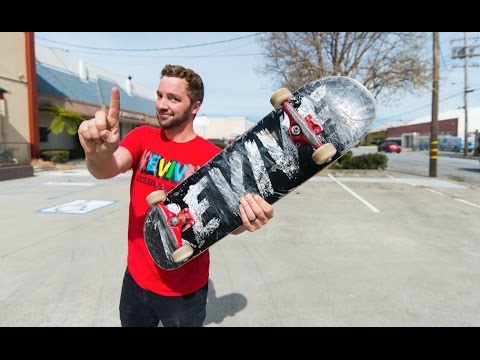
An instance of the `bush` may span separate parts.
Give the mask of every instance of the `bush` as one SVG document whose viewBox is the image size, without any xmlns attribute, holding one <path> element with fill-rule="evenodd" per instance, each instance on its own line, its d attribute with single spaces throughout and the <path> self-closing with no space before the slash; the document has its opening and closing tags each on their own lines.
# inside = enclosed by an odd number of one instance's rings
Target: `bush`
<svg viewBox="0 0 480 360">
<path fill-rule="evenodd" d="M 353 156 L 352 152 L 350 150 L 331 167 L 334 169 L 350 169 L 373 170 L 384 170 L 387 166 L 388 161 L 388 157 L 384 154 L 374 153 L 376 154 L 365 154 L 357 156 Z"/>
<path fill-rule="evenodd" d="M 46 151 L 41 151 L 41 157 L 43 160 L 50 161 L 57 163 L 66 163 L 70 158 L 70 152 L 67 150 L 44 150 Z"/>
<path fill-rule="evenodd" d="M 79 148 L 81 149 L 69 149 L 69 158 L 72 159 L 80 159 L 85 158 L 85 154 L 83 148 Z"/>
<path fill-rule="evenodd" d="M 353 152 L 350 150 L 341 157 L 337 162 L 338 165 L 340 165 L 349 161 L 353 156 Z"/>
</svg>

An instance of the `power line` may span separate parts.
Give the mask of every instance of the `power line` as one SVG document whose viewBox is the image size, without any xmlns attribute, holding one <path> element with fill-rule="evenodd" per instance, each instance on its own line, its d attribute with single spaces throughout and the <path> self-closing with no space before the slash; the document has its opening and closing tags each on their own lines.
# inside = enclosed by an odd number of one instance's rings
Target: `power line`
<svg viewBox="0 0 480 360">
<path fill-rule="evenodd" d="M 41 37 L 37 35 L 36 38 L 40 39 L 45 41 L 77 48 L 89 49 L 107 51 L 115 51 L 138 52 L 163 51 L 168 50 L 174 50 L 192 48 L 208 46 L 222 43 L 226 43 L 235 41 L 256 36 L 263 34 L 260 32 L 248 35 L 229 39 L 216 41 L 207 43 L 202 43 L 198 44 L 181 46 L 175 47 L 157 48 L 143 49 L 132 49 L 110 48 L 104 48 L 85 46 L 73 44 L 51 40 Z"/>
<path fill-rule="evenodd" d="M 190 60 L 200 58 L 225 58 L 244 57 L 248 57 L 264 55 L 261 53 L 246 53 L 244 54 L 218 55 L 181 56 L 161 56 L 156 59 L 160 60 L 166 58 L 172 60 L 176 59 L 177 60 Z M 153 58 L 152 61 L 137 62 L 119 61 L 113 61 L 105 59 L 96 59 L 95 64 L 103 63 L 112 64 L 118 64 L 135 66 L 156 65 L 160 64 L 164 64 L 165 62 L 164 60 L 160 61 L 156 61 Z"/>
<path fill-rule="evenodd" d="M 103 53 L 92 51 L 74 50 L 70 50 L 62 47 L 46 46 L 45 47 L 52 50 L 57 50 L 75 54 L 83 54 L 105 56 L 111 56 L 116 57 L 120 56 L 126 58 L 135 58 L 133 59 L 142 58 L 160 59 L 165 58 L 204 58 L 227 57 L 233 57 L 252 56 L 265 55 L 262 53 L 240 53 L 236 54 L 216 55 L 225 51 L 214 53 L 207 55 L 138 55 L 134 54 L 130 55 L 126 54 L 108 53 Z"/>
<path fill-rule="evenodd" d="M 378 121 L 378 123 L 382 123 L 386 121 L 387 120 L 391 120 L 391 119 L 399 117 L 403 115 L 409 114 L 422 109 L 427 108 L 431 106 L 431 104 L 428 104 L 403 113 L 397 114 L 383 119 Z M 463 95 L 464 92 L 463 91 L 459 93 L 457 93 L 455 94 L 442 99 L 438 102 L 442 102 L 444 101 L 460 95 Z M 473 89 L 475 90 L 471 90 L 471 91 L 480 90 L 480 89 Z"/>
</svg>

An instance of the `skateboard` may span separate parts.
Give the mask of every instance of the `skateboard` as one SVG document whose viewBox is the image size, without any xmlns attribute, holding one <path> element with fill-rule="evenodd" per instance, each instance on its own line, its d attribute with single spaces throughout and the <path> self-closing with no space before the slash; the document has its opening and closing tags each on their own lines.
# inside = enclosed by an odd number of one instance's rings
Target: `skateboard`
<svg viewBox="0 0 480 360">
<path fill-rule="evenodd" d="M 376 103 L 374 97 L 362 84 L 351 78 L 336 76 L 315 80 L 292 92 L 284 88 L 275 92 L 270 100 L 275 109 L 216 156 L 169 192 L 155 191 L 148 195 L 146 200 L 150 206 L 144 222 L 144 237 L 148 251 L 156 264 L 162 269 L 173 270 L 190 261 L 242 225 L 239 209 L 240 198 L 247 193 L 260 195 L 272 205 L 330 164 L 336 161 L 360 141 L 367 133 L 376 118 Z"/>
</svg>

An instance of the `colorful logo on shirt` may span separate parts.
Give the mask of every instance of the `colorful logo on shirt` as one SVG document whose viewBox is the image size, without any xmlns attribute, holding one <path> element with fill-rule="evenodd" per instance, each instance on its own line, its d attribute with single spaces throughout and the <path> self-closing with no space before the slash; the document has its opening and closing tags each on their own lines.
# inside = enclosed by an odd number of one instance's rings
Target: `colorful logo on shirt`
<svg viewBox="0 0 480 360">
<path fill-rule="evenodd" d="M 158 178 L 175 183 L 179 182 L 186 178 L 195 172 L 200 167 L 197 165 L 183 164 L 176 160 L 171 160 L 164 158 L 161 154 L 156 154 L 148 150 L 145 150 L 141 158 L 139 165 L 141 173 L 152 175 Z"/>
</svg>

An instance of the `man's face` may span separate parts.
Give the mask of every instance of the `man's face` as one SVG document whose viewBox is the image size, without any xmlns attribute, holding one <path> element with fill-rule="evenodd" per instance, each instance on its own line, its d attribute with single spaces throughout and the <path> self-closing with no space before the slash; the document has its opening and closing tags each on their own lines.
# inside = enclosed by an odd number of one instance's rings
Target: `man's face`
<svg viewBox="0 0 480 360">
<path fill-rule="evenodd" d="M 161 78 L 159 86 L 157 90 L 156 111 L 157 118 L 160 126 L 166 129 L 174 129 L 191 120 L 193 121 L 194 115 L 198 112 L 200 103 L 192 104 L 187 94 L 187 84 L 185 80 L 180 78 L 165 76 Z"/>
</svg>

